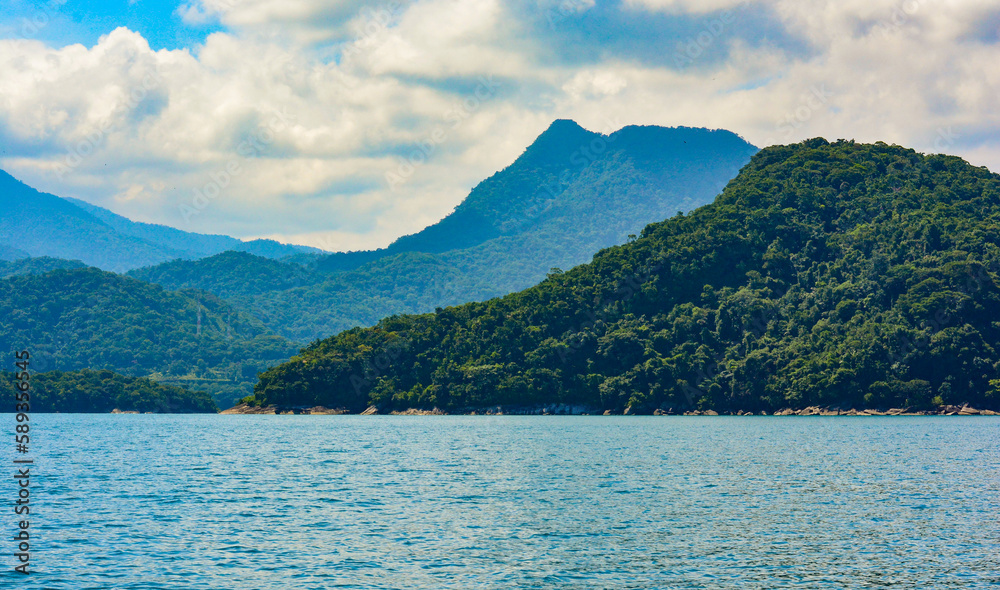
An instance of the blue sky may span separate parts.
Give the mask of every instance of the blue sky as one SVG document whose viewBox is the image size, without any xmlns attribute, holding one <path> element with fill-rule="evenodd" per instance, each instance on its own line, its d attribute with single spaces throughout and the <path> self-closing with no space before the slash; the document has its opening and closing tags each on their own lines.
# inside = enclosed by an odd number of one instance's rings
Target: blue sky
<svg viewBox="0 0 1000 590">
<path fill-rule="evenodd" d="M 194 46 L 203 42 L 208 34 L 223 29 L 218 23 L 192 24 L 183 22 L 177 11 L 179 3 L 172 0 L 53 0 L 37 2 L 22 0 L 1 0 L 0 12 L 3 16 L 0 25 L 5 33 L 38 39 L 57 47 L 78 43 L 90 46 L 96 44 L 99 38 L 114 29 L 123 26 L 141 34 L 153 49 L 176 49 Z"/>
<path fill-rule="evenodd" d="M 555 118 L 572 118 L 591 130 L 609 133 L 627 124 L 727 128 L 762 146 L 819 136 L 896 143 L 927 152 L 947 152 L 1000 171 L 1000 75 L 994 65 L 1000 46 L 1000 6 L 989 0 L 925 0 L 188 0 L 0 2 L 0 167 L 42 190 L 88 201 L 132 218 L 200 232 L 271 238 L 334 250 L 378 247 L 440 219 L 465 197 L 472 186 L 510 163 Z M 414 154 L 430 140 L 434 148 L 412 166 Z"/>
</svg>

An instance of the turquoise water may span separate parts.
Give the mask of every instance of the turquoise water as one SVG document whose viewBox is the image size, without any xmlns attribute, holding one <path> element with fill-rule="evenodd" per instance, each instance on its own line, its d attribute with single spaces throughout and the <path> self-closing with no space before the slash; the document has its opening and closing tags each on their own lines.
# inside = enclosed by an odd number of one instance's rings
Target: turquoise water
<svg viewBox="0 0 1000 590">
<path fill-rule="evenodd" d="M 13 575 L 13 515 L 4 508 L 1 587 L 58 589 L 521 588 L 989 588 L 1000 584 L 1000 418 L 457 417 L 35 415 L 31 417 L 35 465 L 32 493 L 32 577 Z M 15 498 L 13 481 L 0 485 L 4 505 Z M 14 424 L 12 415 L 0 415 L 4 431 Z"/>
</svg>

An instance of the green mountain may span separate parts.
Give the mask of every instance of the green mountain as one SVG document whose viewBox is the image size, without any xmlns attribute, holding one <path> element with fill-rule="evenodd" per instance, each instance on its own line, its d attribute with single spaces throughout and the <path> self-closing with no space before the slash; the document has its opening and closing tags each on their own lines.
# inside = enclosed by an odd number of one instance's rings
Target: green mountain
<svg viewBox="0 0 1000 590">
<path fill-rule="evenodd" d="M 356 326 L 370 325 L 390 314 L 431 311 L 436 307 L 503 295 L 539 282 L 554 267 L 567 268 L 589 260 L 595 250 L 624 242 L 652 219 L 658 219 L 708 203 L 757 149 L 730 132 L 683 128 L 626 127 L 608 136 L 588 131 L 571 121 L 554 122 L 513 164 L 480 183 L 454 211 L 439 222 L 415 234 L 402 237 L 384 250 L 341 253 L 319 258 L 310 266 L 316 273 L 310 277 L 291 264 L 284 267 L 249 258 L 226 255 L 195 262 L 183 261 L 132 271 L 132 276 L 173 288 L 196 287 L 230 299 L 257 316 L 274 331 L 297 341 L 308 341 Z"/>
<path fill-rule="evenodd" d="M 5 278 L 13 276 L 28 274 L 43 274 L 53 270 L 62 269 L 75 269 L 87 267 L 85 264 L 78 260 L 68 260 L 46 257 L 40 257 L 36 258 L 21 258 L 11 261 L 6 261 L 0 260 L 0 278 Z"/>
<path fill-rule="evenodd" d="M 350 330 L 309 346 L 285 364 L 263 373 L 251 401 L 261 404 L 320 405 L 358 410 L 372 403 L 386 409 L 439 407 L 454 410 L 503 404 L 574 403 L 617 411 L 649 412 L 655 409 L 773 410 L 788 406 L 921 407 L 966 402 L 989 408 L 1000 407 L 1000 176 L 954 157 L 922 155 L 902 147 L 818 140 L 761 150 L 711 205 L 648 226 L 636 241 L 599 252 L 590 263 L 552 274 L 538 286 L 505 297 L 438 310 L 431 314 L 388 317 L 372 328 Z"/>
<path fill-rule="evenodd" d="M 65 199 L 33 189 L 0 170 L 0 207 L 5 212 L 0 218 L 0 259 L 9 260 L 29 256 L 80 260 L 89 265 L 118 272 L 179 258 L 196 259 L 228 250 L 244 250 L 264 256 L 276 258 L 303 253 L 320 253 L 317 249 L 300 246 L 290 246 L 267 240 L 244 242 L 228 236 L 195 234 L 160 225 L 134 222 L 107 210 L 75 199 Z"/>
<path fill-rule="evenodd" d="M 53 371 L 31 374 L 30 407 L 32 412 L 45 413 L 107 413 L 113 410 L 161 413 L 213 413 L 219 410 L 207 393 L 189 391 L 185 389 L 155 382 L 150 379 L 124 376 L 105 370 L 95 371 L 83 370 L 70 372 Z M 5 407 L 15 408 L 16 374 L 8 371 L 0 371 L 0 389 Z"/>
<path fill-rule="evenodd" d="M 174 292 L 130 278 L 92 268 L 57 270 L 41 275 L 22 275 L 0 280 L 0 354 L 23 349 L 31 352 L 35 370 L 109 369 L 127 376 L 150 376 L 162 381 L 207 391 L 227 408 L 233 399 L 247 394 L 258 372 L 291 356 L 298 347 L 267 330 L 259 321 L 213 295 L 193 290 Z"/>
</svg>

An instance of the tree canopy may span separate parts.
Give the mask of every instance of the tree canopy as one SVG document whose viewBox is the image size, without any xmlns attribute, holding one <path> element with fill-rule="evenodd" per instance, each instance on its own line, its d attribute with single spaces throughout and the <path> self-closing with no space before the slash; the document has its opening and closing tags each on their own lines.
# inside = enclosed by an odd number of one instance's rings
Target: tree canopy
<svg viewBox="0 0 1000 590">
<path fill-rule="evenodd" d="M 1000 176 L 951 156 L 928 156 L 897 146 L 816 139 L 760 151 L 712 204 L 647 227 L 635 241 L 600 251 L 591 263 L 551 274 L 539 285 L 501 298 L 440 309 L 431 314 L 391 316 L 371 328 L 349 330 L 310 345 L 288 362 L 263 373 L 250 401 L 258 404 L 343 406 L 356 411 L 372 403 L 386 408 L 437 407 L 454 410 L 500 404 L 578 403 L 619 411 L 673 408 L 769 410 L 812 405 L 918 408 L 966 402 L 995 409 L 1000 403 L 998 349 L 1000 345 Z"/>
</svg>

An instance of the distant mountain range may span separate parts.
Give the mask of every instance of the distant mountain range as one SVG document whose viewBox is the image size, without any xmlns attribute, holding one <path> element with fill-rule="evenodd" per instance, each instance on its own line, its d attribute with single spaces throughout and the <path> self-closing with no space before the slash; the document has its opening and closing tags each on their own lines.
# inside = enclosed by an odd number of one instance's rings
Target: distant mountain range
<svg viewBox="0 0 1000 590">
<path fill-rule="evenodd" d="M 415 234 L 403 237 L 382 250 L 340 253 L 318 258 L 308 274 L 296 265 L 268 263 L 250 257 L 227 254 L 196 261 L 177 261 L 131 272 L 131 276 L 173 288 L 198 288 L 232 300 L 278 333 L 304 343 L 351 327 L 369 325 L 390 314 L 430 311 L 441 306 L 501 296 L 536 283 L 554 269 L 569 268 L 589 260 L 600 249 L 624 242 L 650 222 L 709 203 L 758 149 L 731 132 L 719 130 L 629 126 L 607 136 L 586 130 L 570 120 L 556 120 L 514 163 L 480 183 L 454 211 L 439 222 Z"/>
<path fill-rule="evenodd" d="M 38 191 L 17 180 L 6 172 L 0 171 L 0 206 L 4 212 L 0 220 L 0 260 L 12 260 L 28 257 L 50 257 L 77 260 L 102 269 L 119 272 L 176 259 L 197 259 L 229 250 L 245 251 L 269 258 L 278 258 L 304 253 L 323 253 L 318 249 L 293 245 L 286 245 L 270 240 L 256 240 L 245 242 L 228 236 L 196 234 L 160 225 L 134 222 L 105 209 L 74 199 L 66 199 Z"/>
</svg>

